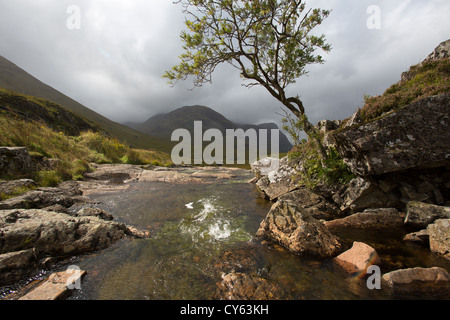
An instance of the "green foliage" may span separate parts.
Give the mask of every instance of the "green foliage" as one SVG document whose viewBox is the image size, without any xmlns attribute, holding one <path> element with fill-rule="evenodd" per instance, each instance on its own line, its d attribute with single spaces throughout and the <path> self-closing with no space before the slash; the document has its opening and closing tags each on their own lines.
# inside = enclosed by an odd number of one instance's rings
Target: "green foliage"
<svg viewBox="0 0 450 320">
<path fill-rule="evenodd" d="M 250 1 L 230 0 L 224 1 L 220 0 L 180 0 L 186 12 L 192 19 L 185 22 L 187 30 L 182 32 L 181 36 L 184 52 L 180 57 L 180 63 L 165 73 L 164 77 L 168 78 L 172 84 L 178 80 L 184 80 L 190 75 L 195 76 L 194 85 L 199 85 L 211 81 L 211 76 L 217 66 L 225 62 L 230 63 L 241 71 L 243 78 L 255 80 L 265 87 L 274 84 L 284 89 L 288 85 L 294 83 L 297 78 L 307 73 L 305 67 L 309 64 L 323 62 L 322 56 L 314 54 L 317 47 L 329 52 L 331 46 L 325 42 L 325 37 L 312 35 L 311 30 L 321 23 L 329 15 L 331 11 L 316 9 L 306 10 L 305 2 L 298 0 L 284 0 L 280 1 L 268 0 Z"/>
<path fill-rule="evenodd" d="M 297 173 L 294 177 L 295 181 L 300 184 L 312 189 L 316 188 L 319 185 L 327 185 L 346 184 L 354 178 L 355 176 L 348 168 L 338 153 L 334 148 L 328 149 L 327 158 L 322 161 L 318 151 L 314 144 L 309 141 L 304 141 L 301 145 L 296 145 L 288 155 L 289 158 L 296 163 L 300 164 L 297 169 Z"/>
<path fill-rule="evenodd" d="M 370 121 L 380 116 L 384 113 L 392 111 L 411 104 L 421 99 L 431 96 L 450 92 L 450 58 L 428 62 L 422 65 L 415 66 L 411 67 L 406 81 L 401 81 L 393 85 L 385 91 L 383 95 L 374 97 L 364 95 L 365 104 L 361 111 L 361 115 L 365 121 Z"/>
<path fill-rule="evenodd" d="M 313 189 L 319 185 L 324 184 L 329 185 L 342 184 L 346 184 L 355 177 L 344 162 L 335 148 L 328 148 L 325 159 L 321 156 L 315 139 L 301 139 L 302 127 L 303 129 L 302 121 L 307 121 L 307 119 L 295 119 L 288 114 L 283 119 L 283 129 L 288 132 L 294 141 L 294 148 L 288 154 L 289 159 L 295 163 L 300 164 L 297 168 L 297 173 L 294 178 L 296 182 L 309 188 Z M 320 139 L 320 137 L 315 138 Z"/>
</svg>

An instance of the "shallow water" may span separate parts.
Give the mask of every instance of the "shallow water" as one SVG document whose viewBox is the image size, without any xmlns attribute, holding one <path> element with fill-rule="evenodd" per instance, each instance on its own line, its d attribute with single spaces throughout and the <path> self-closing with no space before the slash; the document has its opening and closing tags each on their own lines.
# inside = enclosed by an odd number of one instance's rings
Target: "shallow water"
<svg viewBox="0 0 450 320">
<path fill-rule="evenodd" d="M 128 190 L 117 194 L 97 195 L 91 197 L 101 203 L 101 207 L 112 213 L 118 221 L 149 230 L 153 236 L 149 239 L 125 239 L 103 251 L 81 258 L 77 263 L 80 268 L 89 271 L 80 289 L 69 299 L 88 300 L 108 299 L 135 300 L 155 299 L 178 300 L 221 299 L 216 287 L 223 273 L 242 272 L 260 276 L 279 285 L 282 290 L 275 298 L 284 299 L 393 299 L 386 290 L 369 290 L 364 279 L 351 277 L 329 260 L 321 261 L 292 254 L 280 246 L 254 241 L 253 236 L 272 205 L 259 197 L 254 185 L 244 183 L 253 177 L 248 171 L 240 171 L 236 179 L 205 184 L 136 183 Z M 420 266 L 445 266 L 449 271 L 447 263 L 429 254 L 429 250 L 418 246 L 396 243 L 395 238 L 378 235 L 355 235 L 375 247 L 384 260 L 383 271 L 397 268 Z"/>
</svg>

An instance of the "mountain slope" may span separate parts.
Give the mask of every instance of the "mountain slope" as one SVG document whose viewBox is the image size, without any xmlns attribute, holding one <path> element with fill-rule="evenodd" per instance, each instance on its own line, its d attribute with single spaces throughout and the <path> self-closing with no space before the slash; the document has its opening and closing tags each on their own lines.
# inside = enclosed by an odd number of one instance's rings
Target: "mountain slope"
<svg viewBox="0 0 450 320">
<path fill-rule="evenodd" d="M 169 141 L 156 137 L 152 137 L 118 123 L 114 122 L 86 107 L 37 79 L 5 58 L 0 55 L 0 87 L 26 95 L 42 98 L 53 102 L 62 106 L 72 112 L 90 121 L 98 124 L 101 128 L 109 134 L 118 139 L 126 142 L 133 147 L 160 150 L 166 152 L 170 152 L 173 144 Z"/>
<path fill-rule="evenodd" d="M 166 114 L 160 114 L 152 117 L 142 124 L 135 124 L 134 127 L 139 130 L 147 134 L 164 138 L 170 139 L 173 131 L 180 128 L 186 129 L 192 133 L 194 128 L 194 121 L 202 121 L 203 129 L 204 131 L 210 129 L 217 129 L 225 134 L 227 128 L 235 130 L 239 128 L 246 130 L 251 129 L 256 129 L 258 133 L 260 129 L 269 129 L 268 143 L 270 146 L 270 129 L 279 129 L 277 125 L 274 123 L 255 125 L 245 124 L 236 124 L 217 112 L 208 107 L 195 105 L 197 106 L 186 106 Z M 291 150 L 292 146 L 286 136 L 280 131 L 280 152 L 284 153 Z"/>
</svg>

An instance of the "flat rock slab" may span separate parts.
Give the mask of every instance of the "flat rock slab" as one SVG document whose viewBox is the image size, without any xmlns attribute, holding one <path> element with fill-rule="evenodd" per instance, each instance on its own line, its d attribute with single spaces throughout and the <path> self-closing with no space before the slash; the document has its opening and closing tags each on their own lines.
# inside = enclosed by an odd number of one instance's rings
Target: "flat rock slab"
<svg viewBox="0 0 450 320">
<path fill-rule="evenodd" d="M 69 285 L 73 285 L 78 282 L 86 275 L 86 271 L 80 271 L 70 272 L 63 272 L 55 273 L 50 276 L 47 281 L 18 300 L 60 300 L 65 298 L 71 293 L 71 289 L 68 288 Z"/>
</svg>

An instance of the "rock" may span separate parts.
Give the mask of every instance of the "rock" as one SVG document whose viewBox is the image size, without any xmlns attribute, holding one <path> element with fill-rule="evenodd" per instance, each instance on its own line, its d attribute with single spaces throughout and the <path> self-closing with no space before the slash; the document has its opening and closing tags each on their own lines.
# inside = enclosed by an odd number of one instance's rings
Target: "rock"
<svg viewBox="0 0 450 320">
<path fill-rule="evenodd" d="M 353 173 L 362 176 L 377 175 L 414 168 L 426 168 L 450 165 L 450 159 L 449 147 L 450 135 L 450 94 L 443 94 L 426 98 L 365 124 L 331 132 L 329 135 L 340 154 Z"/>
<path fill-rule="evenodd" d="M 0 255 L 0 285 L 5 285 L 13 283 L 19 280 L 27 275 L 31 268 L 35 267 L 37 265 L 36 254 L 35 250 L 31 249 L 7 253 Z"/>
<path fill-rule="evenodd" d="M 84 174 L 84 177 L 88 179 L 109 181 L 110 182 L 122 182 L 137 181 L 141 175 L 144 170 L 138 166 L 125 164 L 113 164 L 99 165 L 93 164 L 90 166 L 94 168 L 94 172 L 89 172 Z"/>
<path fill-rule="evenodd" d="M 227 274 L 222 274 L 222 280 L 218 283 L 217 298 L 229 300 L 274 300 L 281 299 L 283 294 L 281 288 L 275 283 L 260 277 L 243 273 L 231 273 Z"/>
<path fill-rule="evenodd" d="M 4 210 L 0 211 L 0 253 L 4 253 L 32 248 L 36 248 L 39 253 L 54 255 L 65 255 L 92 252 L 96 250 L 105 248 L 116 241 L 125 237 L 126 226 L 115 222 L 105 221 L 96 217 L 81 217 L 75 218 L 66 214 L 33 209 L 29 210 L 20 209 L 22 210 Z"/>
<path fill-rule="evenodd" d="M 305 254 L 325 258 L 336 255 L 341 250 L 341 245 L 336 237 L 321 223 L 310 215 L 304 208 L 298 207 L 290 201 L 284 201 L 280 200 L 273 205 L 267 216 L 262 223 L 257 233 L 257 238 L 267 238 L 277 242 L 297 254 Z"/>
<path fill-rule="evenodd" d="M 351 116 L 349 120 L 345 123 L 344 128 L 349 128 L 355 125 L 358 125 L 364 122 L 363 121 L 361 114 L 361 110 L 362 109 L 358 108 L 355 113 Z"/>
<path fill-rule="evenodd" d="M 25 190 L 33 188 L 37 186 L 36 182 L 30 179 L 23 179 L 19 180 L 5 181 L 0 181 L 0 195 L 9 196 L 21 191 L 21 190 Z"/>
<path fill-rule="evenodd" d="M 322 120 L 318 123 L 317 127 L 320 132 L 324 134 L 326 134 L 331 131 L 335 130 L 339 128 L 341 124 L 341 121 L 339 120 L 332 120 L 334 121 L 328 120 Z"/>
<path fill-rule="evenodd" d="M 376 250 L 364 243 L 358 242 L 354 242 L 352 248 L 346 251 L 335 258 L 334 259 L 335 262 L 351 273 L 357 273 L 361 275 L 366 275 L 369 267 L 373 265 L 380 265 L 381 261 L 376 251 Z"/>
<path fill-rule="evenodd" d="M 438 267 L 434 267 L 432 268 L 415 268 L 398 270 L 384 274 L 382 278 L 389 287 L 390 287 L 394 294 L 399 295 L 416 295 L 424 297 L 429 296 L 441 296 L 445 298 L 448 298 L 450 294 L 450 276 L 446 270 Z"/>
<path fill-rule="evenodd" d="M 280 159 L 276 158 L 269 157 L 262 159 L 251 164 L 251 169 L 255 174 L 258 179 L 268 175 L 269 173 L 273 171 L 277 171 L 279 168 L 280 163 Z"/>
<path fill-rule="evenodd" d="M 397 209 L 393 208 L 380 208 L 378 209 L 368 209 L 363 212 L 354 214 L 344 218 L 324 222 L 324 225 L 332 232 L 341 232 L 347 230 L 349 231 L 357 229 L 388 229 L 403 228 L 403 220 Z"/>
<path fill-rule="evenodd" d="M 284 157 L 278 161 L 278 165 L 272 166 L 270 169 L 257 171 L 256 174 L 261 177 L 256 184 L 260 192 L 266 197 L 273 201 L 282 195 L 298 188 L 298 186 L 295 182 L 294 176 L 296 171 L 294 168 L 295 164 L 290 161 L 288 157 Z M 275 167 L 275 170 L 269 171 L 269 170 Z M 264 163 L 264 159 L 259 161 Z M 272 159 L 270 163 L 273 163 Z M 263 177 L 262 174 L 266 174 Z"/>
<path fill-rule="evenodd" d="M 406 225 L 418 228 L 425 228 L 431 223 L 438 219 L 450 218 L 450 208 L 420 202 L 416 201 L 412 201 L 407 204 L 405 221 L 404 222 Z"/>
<path fill-rule="evenodd" d="M 339 209 L 332 203 L 326 199 L 322 196 L 314 192 L 307 188 L 302 188 L 299 190 L 295 190 L 291 192 L 285 194 L 280 197 L 279 196 L 279 200 L 290 201 L 298 207 L 301 207 L 309 214 L 316 219 L 333 220 L 339 213 Z"/>
<path fill-rule="evenodd" d="M 79 270 L 75 272 L 61 272 L 52 274 L 48 279 L 48 280 L 24 296 L 19 299 L 20 300 L 61 300 L 66 298 L 70 295 L 71 291 L 68 287 L 68 285 L 73 285 L 80 281 L 86 275 L 86 271 Z"/>
<path fill-rule="evenodd" d="M 417 232 L 413 232 L 406 235 L 403 239 L 405 241 L 409 241 L 418 243 L 423 244 L 429 244 L 429 234 L 428 230 L 424 229 Z"/>
<path fill-rule="evenodd" d="M 429 234 L 429 238 L 430 246 L 431 251 L 440 255 L 450 260 L 450 219 L 439 219 L 432 224 L 428 225 L 427 230 Z"/>
<path fill-rule="evenodd" d="M 27 148 L 23 147 L 0 147 L 0 177 L 25 177 L 31 174 L 34 170 L 33 162 L 28 152 Z"/>
<path fill-rule="evenodd" d="M 93 208 L 85 207 L 87 208 L 82 208 L 82 209 L 78 211 L 77 216 L 80 217 L 97 217 L 104 220 L 108 220 L 110 221 L 114 219 L 114 217 L 109 213 L 104 210 L 97 208 Z"/>
<path fill-rule="evenodd" d="M 341 205 L 340 210 L 343 212 L 348 212 L 355 213 L 370 208 L 383 208 L 394 206 L 397 204 L 398 200 L 392 194 L 383 192 L 381 188 L 377 186 L 377 184 L 367 179 L 361 177 L 357 177 L 350 182 L 347 188 L 341 196 Z M 384 188 L 388 188 L 387 185 L 383 185 Z"/>
<path fill-rule="evenodd" d="M 0 202 L 0 210 L 22 209 L 41 209 L 57 205 L 60 205 L 66 208 L 71 206 L 78 201 L 85 201 L 87 200 L 81 197 L 82 193 L 78 186 L 77 182 L 66 182 L 61 184 L 56 188 L 38 188 L 27 192 L 19 196 L 8 199 Z"/>
</svg>

